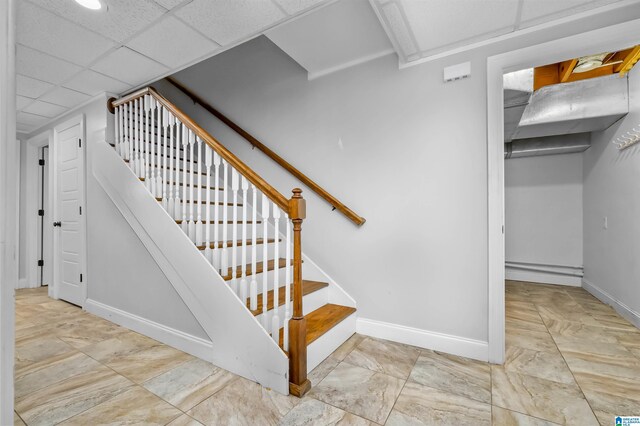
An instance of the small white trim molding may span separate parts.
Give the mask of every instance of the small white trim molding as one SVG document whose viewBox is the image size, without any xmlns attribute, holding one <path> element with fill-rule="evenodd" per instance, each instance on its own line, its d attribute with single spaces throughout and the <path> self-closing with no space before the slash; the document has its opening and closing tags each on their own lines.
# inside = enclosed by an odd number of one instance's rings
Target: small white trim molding
<svg viewBox="0 0 640 426">
<path fill-rule="evenodd" d="M 90 313 L 151 338 L 199 358 L 212 363 L 213 353 L 213 349 L 212 342 L 183 332 L 116 308 L 91 299 L 86 299 L 85 310 Z"/>
<path fill-rule="evenodd" d="M 582 270 L 574 268 L 555 267 L 540 265 L 535 266 L 506 262 L 506 266 L 505 271 L 507 280 L 520 281 L 535 283 L 561 285 L 579 287 L 582 285 Z"/>
<path fill-rule="evenodd" d="M 635 311 L 631 308 L 608 293 L 604 290 L 584 278 L 582 281 L 582 287 L 595 297 L 604 303 L 613 307 L 618 313 L 637 327 L 640 328 L 640 313 Z"/>
<path fill-rule="evenodd" d="M 395 324 L 364 318 L 358 318 L 356 324 L 357 333 L 369 336 L 383 339 L 427 349 L 435 350 L 447 353 L 483 361 L 488 361 L 488 342 L 461 337 Z"/>
</svg>

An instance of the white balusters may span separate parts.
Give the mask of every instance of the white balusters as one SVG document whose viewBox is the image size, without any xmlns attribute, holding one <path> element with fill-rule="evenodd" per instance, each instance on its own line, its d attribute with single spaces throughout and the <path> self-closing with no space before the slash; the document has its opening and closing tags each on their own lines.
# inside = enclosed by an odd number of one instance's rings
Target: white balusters
<svg viewBox="0 0 640 426">
<path fill-rule="evenodd" d="M 274 248 L 274 261 L 275 263 L 273 271 L 273 281 L 274 301 L 273 314 L 271 324 L 271 334 L 274 341 L 279 342 L 279 332 L 280 328 L 279 324 L 280 322 L 278 312 L 279 288 L 279 246 L 278 242 L 279 234 L 280 210 L 277 205 L 273 204 L 274 232 L 275 239 Z M 267 240 L 263 241 L 264 246 L 267 246 Z M 267 273 L 265 268 L 265 274 Z"/>
<path fill-rule="evenodd" d="M 179 160 L 180 146 L 180 130 L 178 121 L 171 113 L 170 118 L 170 137 L 172 141 L 170 144 L 174 146 L 175 150 L 171 156 L 172 160 L 170 165 L 173 169 L 173 177 L 170 188 L 174 194 L 173 209 L 172 213 L 175 220 L 180 219 L 180 210 L 181 204 L 179 186 L 179 172 L 180 164 Z"/>
<path fill-rule="evenodd" d="M 139 129 L 140 125 L 139 121 L 140 107 L 140 99 L 136 99 L 134 102 L 133 120 L 134 131 L 135 155 L 135 159 L 134 170 L 137 176 L 141 178 L 141 171 L 140 148 L 140 140 Z"/>
<path fill-rule="evenodd" d="M 284 282 L 285 286 L 285 311 L 283 320 L 284 326 L 283 337 L 283 349 L 288 352 L 289 348 L 288 324 L 291 314 L 290 308 L 291 302 L 291 287 L 292 283 L 291 264 L 292 251 L 291 228 L 291 222 L 287 213 L 285 216 L 286 235 L 285 246 L 285 258 L 286 262 L 285 271 L 285 278 Z M 275 244 L 278 244 L 277 240 Z"/>
<path fill-rule="evenodd" d="M 253 272 L 250 284 L 250 309 L 254 311 L 258 309 L 257 296 L 257 291 L 258 291 L 255 271 L 257 266 L 257 191 L 256 185 L 251 185 L 252 191 L 252 265 L 251 269 Z"/>
<path fill-rule="evenodd" d="M 162 204 L 166 211 L 173 213 L 173 209 L 170 210 L 169 203 L 169 195 L 167 189 L 167 169 L 169 164 L 168 149 L 170 155 L 170 149 L 168 146 L 168 137 L 167 133 L 169 129 L 168 111 L 163 106 L 159 106 L 159 112 L 158 116 L 161 121 L 162 126 L 158 122 L 158 131 L 162 128 L 163 151 L 163 163 L 162 176 L 160 177 Z"/>
<path fill-rule="evenodd" d="M 197 178 L 198 194 L 196 208 L 195 238 L 196 245 L 202 245 L 204 241 L 202 217 L 201 213 L 202 209 L 202 195 L 204 190 L 204 186 L 202 184 L 202 174 L 201 172 L 203 156 L 202 149 L 202 140 L 198 137 L 196 137 L 197 165 Z M 208 194 L 208 186 L 206 190 Z"/>
<path fill-rule="evenodd" d="M 196 198 L 194 193 L 195 189 L 194 187 L 195 171 L 195 155 L 194 151 L 195 147 L 195 137 L 194 133 L 190 129 L 188 132 L 189 154 L 190 159 L 189 182 L 190 191 L 189 204 L 189 210 L 188 233 L 189 238 L 194 242 L 196 242 L 196 236 L 194 214 L 194 205 Z M 202 190 L 202 188 L 198 188 L 198 192 Z"/>
<path fill-rule="evenodd" d="M 149 111 L 147 121 L 148 121 L 147 125 L 148 131 L 149 161 L 147 169 L 148 171 L 147 178 L 149 182 L 148 186 L 151 193 L 155 198 L 157 192 L 157 167 L 159 167 L 159 162 L 155 160 L 159 155 L 160 152 L 157 144 L 159 141 L 155 137 L 154 124 L 153 126 L 155 111 L 155 99 L 150 98 L 149 103 Z"/>
<path fill-rule="evenodd" d="M 132 170 L 134 170 L 134 163 L 135 165 L 133 150 L 133 126 L 131 114 L 132 114 L 132 104 L 128 102 L 125 106 L 125 111 L 127 118 L 127 124 L 126 128 L 127 140 L 128 156 L 127 160 L 129 160 L 129 165 Z"/>
<path fill-rule="evenodd" d="M 263 194 L 262 197 L 262 210 L 263 232 L 263 255 L 262 264 L 263 268 L 262 279 L 262 308 L 263 315 L 262 319 L 264 328 L 268 330 L 268 320 L 267 316 L 268 308 L 267 302 L 268 296 L 268 243 L 267 245 L 268 237 L 268 220 L 270 216 L 270 202 L 267 196 Z M 252 273 L 255 275 L 257 271 L 253 269 Z M 275 262 L 277 262 L 276 258 Z"/>
<path fill-rule="evenodd" d="M 240 184 L 240 174 L 232 167 L 231 172 L 232 180 L 231 178 L 232 201 L 232 228 L 231 247 L 232 261 L 231 263 L 234 269 L 238 265 L 237 250 L 237 241 L 238 237 L 237 232 L 238 227 L 237 223 L 238 219 L 237 214 L 237 205 L 238 199 L 237 197 Z M 239 295 L 239 290 L 237 287 L 237 274 L 234 273 L 231 283 L 233 290 Z M 246 264 L 241 264 L 241 270 L 245 270 Z M 228 207 L 224 208 L 228 210 Z"/>
<path fill-rule="evenodd" d="M 221 252 L 219 234 L 220 225 L 219 220 L 219 192 L 217 189 L 220 183 L 220 170 L 221 158 L 215 151 L 213 154 L 214 176 L 214 187 L 216 188 L 214 191 L 214 250 L 212 254 L 212 264 L 216 270 L 220 271 L 222 266 L 221 261 Z M 225 270 L 224 275 L 228 274 Z"/>
<path fill-rule="evenodd" d="M 150 180 L 148 179 L 149 151 L 148 117 L 149 109 L 149 96 L 145 95 L 143 99 L 143 103 L 141 111 L 142 119 L 141 117 L 142 122 L 141 131 L 143 136 L 142 143 L 143 154 L 142 159 L 142 168 L 141 175 L 145 180 L 145 185 L 149 191 L 150 189 Z"/>
<path fill-rule="evenodd" d="M 210 190 L 206 190 L 205 213 L 205 236 L 204 240 L 205 244 L 205 249 L 204 253 L 207 260 L 213 264 L 211 245 L 211 235 L 210 231 L 211 225 L 211 217 L 210 213 L 211 209 L 211 203 Z M 213 150 L 209 147 L 205 145 L 205 158 L 206 186 L 208 189 L 211 185 L 211 173 Z"/>
<path fill-rule="evenodd" d="M 224 160 L 222 160 L 223 172 L 223 202 L 222 209 L 223 213 L 222 226 L 222 234 L 221 265 L 222 275 L 235 275 L 235 271 L 230 271 L 227 243 L 228 239 L 228 174 L 229 164 Z M 217 184 L 216 186 L 216 194 L 218 191 Z"/>
<path fill-rule="evenodd" d="M 182 223 L 181 223 L 183 231 L 188 234 L 187 211 L 187 205 L 188 201 L 187 192 L 188 188 L 187 183 L 187 176 L 188 166 L 187 159 L 188 135 L 188 131 L 186 127 L 181 123 L 181 135 L 183 164 L 182 197 Z"/>
<path fill-rule="evenodd" d="M 115 149 L 117 153 L 121 155 L 120 130 L 120 125 L 119 112 L 120 108 L 119 106 L 115 108 L 114 113 L 114 139 Z"/>
<path fill-rule="evenodd" d="M 241 257 L 242 270 L 240 285 L 240 297 L 243 304 L 246 303 L 248 295 L 248 287 L 246 271 L 247 259 L 247 246 L 248 242 L 247 227 L 247 207 L 249 182 L 243 175 L 241 178 L 242 200 L 243 200 L 242 215 Z M 251 244 L 256 245 L 255 240 Z"/>
</svg>

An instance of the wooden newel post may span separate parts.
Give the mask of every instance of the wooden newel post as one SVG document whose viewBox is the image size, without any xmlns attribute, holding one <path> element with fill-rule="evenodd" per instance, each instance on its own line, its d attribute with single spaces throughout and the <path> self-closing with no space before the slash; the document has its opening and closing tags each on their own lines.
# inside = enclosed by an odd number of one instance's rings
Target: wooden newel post
<svg viewBox="0 0 640 426">
<path fill-rule="evenodd" d="M 293 239 L 294 243 L 293 254 L 293 314 L 289 322 L 289 351 L 290 369 L 289 373 L 290 393 L 301 398 L 310 389 L 311 384 L 307 377 L 306 321 L 303 314 L 302 297 L 302 260 L 301 235 L 302 223 L 306 216 L 306 203 L 301 194 L 302 189 L 294 188 L 292 197 L 289 201 L 289 216 L 293 223 Z"/>
</svg>

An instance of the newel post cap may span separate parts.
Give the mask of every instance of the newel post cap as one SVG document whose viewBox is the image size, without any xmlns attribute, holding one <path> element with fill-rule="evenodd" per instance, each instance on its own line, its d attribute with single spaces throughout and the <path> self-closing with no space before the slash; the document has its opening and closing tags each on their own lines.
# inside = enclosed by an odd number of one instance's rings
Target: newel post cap
<svg viewBox="0 0 640 426">
<path fill-rule="evenodd" d="M 291 220 L 302 220 L 306 218 L 306 200 L 302 196 L 302 190 L 299 188 L 292 189 L 293 195 L 289 202 L 289 216 Z"/>
</svg>

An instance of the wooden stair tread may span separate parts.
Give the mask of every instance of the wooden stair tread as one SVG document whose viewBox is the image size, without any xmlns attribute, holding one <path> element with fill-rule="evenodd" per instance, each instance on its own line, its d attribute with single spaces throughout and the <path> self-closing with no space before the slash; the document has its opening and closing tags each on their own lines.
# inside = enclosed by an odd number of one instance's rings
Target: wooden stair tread
<svg viewBox="0 0 640 426">
<path fill-rule="evenodd" d="M 236 224 L 242 224 L 246 222 L 240 221 L 238 221 L 234 222 L 233 220 L 229 220 L 225 223 L 229 225 Z M 204 220 L 200 222 L 203 224 L 216 224 L 215 220 L 211 220 L 207 222 L 208 221 Z M 184 223 L 182 219 L 177 219 L 175 220 L 176 224 L 180 224 Z M 224 224 L 224 220 L 220 220 L 216 223 L 219 224 Z M 252 224 L 255 222 L 251 221 L 246 221 L 247 224 Z M 254 223 L 259 224 L 263 222 L 259 220 Z M 197 223 L 196 219 L 192 222 Z"/>
<path fill-rule="evenodd" d="M 227 243 L 221 241 L 217 243 L 217 247 L 220 248 L 225 247 L 242 246 L 242 240 L 237 240 L 234 245 L 233 240 L 229 240 L 225 242 Z M 260 245 L 264 243 L 264 239 L 262 238 L 256 239 L 256 245 Z M 200 250 L 205 250 L 206 245 L 199 245 L 196 247 Z M 246 245 L 253 245 L 253 240 L 245 240 Z M 267 240 L 267 244 L 274 243 L 276 240 L 272 238 Z M 215 248 L 216 244 L 213 242 L 210 243 L 210 248 Z M 281 239 L 277 240 L 281 242 Z"/>
<path fill-rule="evenodd" d="M 308 280 L 302 280 L 303 292 L 303 296 L 310 294 L 323 288 L 328 287 L 328 283 Z M 256 316 L 262 313 L 263 294 L 259 293 L 257 299 L 257 309 L 250 312 L 255 316 Z M 286 291 L 285 287 L 280 287 L 278 294 L 278 306 L 282 306 L 285 304 L 286 296 Z M 274 290 L 269 290 L 267 297 L 267 310 L 269 311 L 274 308 Z M 290 284 L 290 300 L 293 300 L 293 284 Z M 246 304 L 248 309 L 250 309 L 250 298 L 247 298 Z"/>
<path fill-rule="evenodd" d="M 256 262 L 256 269 L 255 274 L 259 274 L 265 271 L 263 262 Z M 232 267 L 230 267 L 227 274 L 223 276 L 224 281 L 228 281 L 234 278 L 233 275 Z M 254 275 L 254 271 L 252 269 L 252 264 L 250 263 L 245 266 L 246 275 L 249 276 Z M 275 262 L 273 259 L 268 261 L 266 271 L 271 271 L 275 269 Z M 235 278 L 242 278 L 242 265 L 236 266 L 236 271 Z M 280 258 L 278 261 L 278 269 L 284 268 L 286 265 L 286 259 Z M 293 260 L 289 263 L 293 264 Z"/>
<path fill-rule="evenodd" d="M 307 329 L 306 340 L 307 346 L 319 338 L 356 311 L 356 308 L 333 304 L 325 304 L 324 306 L 310 313 L 305 316 Z M 280 328 L 279 347 L 283 348 L 283 342 L 284 328 Z"/>
<path fill-rule="evenodd" d="M 207 204 L 206 200 L 198 201 L 196 200 L 195 204 Z M 157 202 L 162 202 L 164 198 L 160 197 L 156 197 Z M 234 203 L 230 202 L 229 201 L 226 205 L 232 207 L 230 206 L 234 206 Z M 242 203 L 237 203 L 236 206 L 241 207 L 245 205 Z M 215 201 L 210 201 L 209 204 L 212 205 L 216 205 Z M 221 206 L 225 204 L 222 202 L 219 202 L 216 204 Z"/>
</svg>

